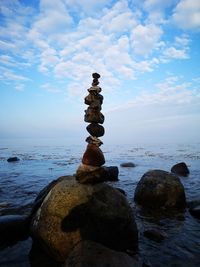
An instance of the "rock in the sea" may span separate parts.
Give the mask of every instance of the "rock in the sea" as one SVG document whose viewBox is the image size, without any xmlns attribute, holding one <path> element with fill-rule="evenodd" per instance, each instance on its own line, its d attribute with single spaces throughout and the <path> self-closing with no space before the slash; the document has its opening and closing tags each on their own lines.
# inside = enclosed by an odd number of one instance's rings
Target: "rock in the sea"
<svg viewBox="0 0 200 267">
<path fill-rule="evenodd" d="M 121 167 L 135 167 L 137 166 L 133 163 L 131 162 L 128 162 L 120 164 Z"/>
<path fill-rule="evenodd" d="M 21 160 L 17 157 L 11 157 L 7 159 L 7 162 L 14 162 L 19 161 Z"/>
<path fill-rule="evenodd" d="M 73 250 L 70 254 L 63 267 L 142 267 L 142 263 L 131 257 L 127 254 L 122 252 L 118 252 L 110 249 L 98 243 L 88 240 L 87 241 L 83 241 L 78 244 Z"/>
<path fill-rule="evenodd" d="M 98 124 L 99 123 L 93 123 L 89 124 L 86 128 L 87 130 L 90 134 L 90 135 L 98 137 L 100 137 L 104 135 L 105 131 L 103 126 Z"/>
<path fill-rule="evenodd" d="M 145 173 L 137 185 L 135 192 L 134 199 L 140 205 L 145 208 L 158 209 L 165 209 L 167 210 L 173 208 L 182 209 L 186 207 L 186 201 L 184 188 L 179 178 L 171 173 L 161 170 L 153 170 Z"/>
<path fill-rule="evenodd" d="M 182 176 L 187 176 L 189 174 L 189 170 L 187 166 L 184 162 L 180 162 L 182 163 L 175 164 L 171 169 L 171 172 Z"/>
<path fill-rule="evenodd" d="M 101 182 L 110 181 L 118 181 L 118 175 L 119 171 L 117 166 L 103 167 L 95 167 L 83 164 L 81 164 L 77 170 L 76 175 L 76 180 L 81 183 L 86 184 L 93 184 Z"/>
<path fill-rule="evenodd" d="M 198 218 L 196 219 L 200 219 L 200 204 L 198 205 L 197 205 L 193 207 L 190 208 L 189 211 L 193 217 Z"/>
<path fill-rule="evenodd" d="M 5 216 L 0 216 L 0 248 L 2 248 L 13 245 L 18 241 L 27 239 L 29 234 L 29 221 L 27 217 L 26 216 L 18 215 L 3 215 Z"/>
<path fill-rule="evenodd" d="M 93 144 L 88 144 L 85 152 L 82 159 L 82 163 L 87 165 L 96 166 L 101 166 L 105 163 L 105 159 L 103 153 L 99 147 Z"/>
<path fill-rule="evenodd" d="M 144 236 L 156 242 L 161 242 L 167 237 L 166 233 L 165 233 L 162 231 L 157 230 L 153 229 L 148 229 L 150 230 L 145 230 L 144 232 Z"/>
<path fill-rule="evenodd" d="M 138 236 L 137 227 L 134 219 L 133 212 L 126 199 L 120 192 L 107 184 L 101 183 L 94 185 L 83 185 L 76 182 L 75 177 L 68 176 L 61 179 L 50 191 L 45 198 L 41 206 L 32 217 L 31 226 L 31 231 L 33 239 L 39 242 L 46 251 L 58 261 L 65 261 L 67 257 L 77 243 L 83 240 L 91 240 L 102 244 L 115 250 L 124 251 L 129 250 L 136 251 L 138 244 Z"/>
<path fill-rule="evenodd" d="M 89 107 L 85 112 L 84 120 L 85 122 L 94 123 L 98 123 L 103 124 L 104 122 L 104 115 L 100 112 L 96 110 L 92 109 Z"/>
</svg>

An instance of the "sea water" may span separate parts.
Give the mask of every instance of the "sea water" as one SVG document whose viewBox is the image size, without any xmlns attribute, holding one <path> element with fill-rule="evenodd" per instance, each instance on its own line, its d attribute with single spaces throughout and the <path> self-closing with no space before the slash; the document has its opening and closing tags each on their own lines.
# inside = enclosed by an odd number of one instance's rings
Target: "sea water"
<svg viewBox="0 0 200 267">
<path fill-rule="evenodd" d="M 200 221 L 192 217 L 187 210 L 182 214 L 172 217 L 157 217 L 144 215 L 137 211 L 137 207 L 133 200 L 135 188 L 139 180 L 146 171 L 154 169 L 158 169 L 169 171 L 174 164 L 184 161 L 187 165 L 191 174 L 187 177 L 180 177 L 185 189 L 187 202 L 196 200 L 200 200 L 200 144 L 153 145 L 140 145 L 136 144 L 122 145 L 107 145 L 101 146 L 106 159 L 106 166 L 118 166 L 119 170 L 119 181 L 110 183 L 114 187 L 122 188 L 126 192 L 129 203 L 135 211 L 136 222 L 139 230 L 139 254 L 145 261 L 155 267 L 181 267 L 185 266 L 190 267 L 195 267 L 200 266 Z M 32 144 L 17 145 L 17 144 L 0 143 L 0 216 L 12 214 L 29 214 L 34 200 L 40 190 L 50 182 L 61 176 L 74 174 L 81 161 L 85 146 L 61 144 L 61 145 L 46 144 L 42 145 Z M 0 266 L 5 267 L 17 266 L 22 267 L 30 266 L 28 255 L 31 248 L 31 238 L 20 242 L 13 246 L 0 251 Z M 167 236 L 164 241 L 160 243 L 150 240 L 143 236 L 143 232 L 148 229 L 154 229 L 164 231 Z M 137 165 L 133 168 L 124 168 L 119 165 L 124 162 L 132 162 Z M 16 156 L 21 159 L 18 162 L 8 163 L 6 159 L 12 156 Z"/>
</svg>

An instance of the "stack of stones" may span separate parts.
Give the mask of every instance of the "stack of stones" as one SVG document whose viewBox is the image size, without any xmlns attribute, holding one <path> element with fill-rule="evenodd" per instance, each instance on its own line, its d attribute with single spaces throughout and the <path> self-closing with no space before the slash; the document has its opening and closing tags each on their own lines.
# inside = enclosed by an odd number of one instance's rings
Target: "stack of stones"
<svg viewBox="0 0 200 267">
<path fill-rule="evenodd" d="M 85 98 L 85 104 L 89 106 L 85 112 L 85 116 L 84 118 L 85 122 L 90 123 L 86 128 L 90 135 L 86 138 L 86 142 L 88 143 L 87 147 L 82 159 L 82 163 L 79 167 L 76 174 L 76 178 L 79 182 L 84 183 L 91 183 L 100 182 L 104 180 L 108 180 L 108 168 L 101 166 L 105 164 L 105 159 L 103 153 L 99 147 L 104 143 L 98 138 L 103 136 L 105 132 L 104 127 L 100 124 L 104 124 L 104 116 L 101 112 L 101 108 L 103 101 L 103 97 L 100 93 L 102 89 L 98 85 L 100 76 L 97 72 L 92 74 L 93 79 L 92 86 L 88 90 L 89 94 Z"/>
</svg>

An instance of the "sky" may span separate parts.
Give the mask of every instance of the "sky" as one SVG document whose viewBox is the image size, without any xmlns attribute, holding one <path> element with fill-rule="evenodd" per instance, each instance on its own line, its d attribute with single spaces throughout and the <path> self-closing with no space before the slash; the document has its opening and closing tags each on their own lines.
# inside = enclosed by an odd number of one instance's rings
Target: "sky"
<svg viewBox="0 0 200 267">
<path fill-rule="evenodd" d="M 84 111 L 87 107 L 84 103 L 84 97 L 88 94 L 87 89 L 91 86 L 92 78 L 92 73 L 97 72 L 101 75 L 100 84 L 104 98 L 102 112 L 105 116 L 105 135 L 102 139 L 105 144 L 167 143 L 189 143 L 200 142 L 200 1 L 196 0 L 81 0 L 0 0 L 0 139 L 52 139 L 59 140 L 66 139 L 68 143 L 75 144 L 83 143 L 88 134 L 85 128 L 87 125 L 84 121 Z"/>
</svg>

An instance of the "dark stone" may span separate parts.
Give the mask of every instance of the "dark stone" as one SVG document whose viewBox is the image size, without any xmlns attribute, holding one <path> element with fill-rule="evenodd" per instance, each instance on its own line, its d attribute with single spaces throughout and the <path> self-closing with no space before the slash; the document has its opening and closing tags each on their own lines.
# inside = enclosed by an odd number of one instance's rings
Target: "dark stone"
<svg viewBox="0 0 200 267">
<path fill-rule="evenodd" d="M 17 157 L 11 157 L 6 160 L 9 162 L 15 162 L 21 160 Z"/>
<path fill-rule="evenodd" d="M 46 251 L 39 246 L 37 242 L 34 241 L 31 248 L 29 255 L 29 259 L 30 261 L 31 267 L 63 267 L 62 263 L 55 261 L 50 255 L 46 253 Z M 27 266 L 29 266 L 28 264 Z"/>
<path fill-rule="evenodd" d="M 123 163 L 119 165 L 122 167 L 136 167 L 136 165 L 135 164 L 131 162 L 126 162 L 128 163 Z"/>
<path fill-rule="evenodd" d="M 100 94 L 94 92 L 90 92 L 88 96 L 85 97 L 85 104 L 90 105 L 94 102 L 97 101 L 98 101 L 101 106 L 103 102 L 103 96 Z"/>
<path fill-rule="evenodd" d="M 118 172 L 118 167 L 114 166 L 110 167 L 100 167 L 92 171 L 83 170 L 83 168 L 79 171 L 78 169 L 76 175 L 76 179 L 79 183 L 86 184 L 94 184 L 107 181 L 118 181 L 118 176 L 119 170 Z"/>
<path fill-rule="evenodd" d="M 90 134 L 90 135 L 98 137 L 100 137 L 104 135 L 105 131 L 103 126 L 98 124 L 99 123 L 93 123 L 89 124 L 86 128 L 87 130 Z"/>
<path fill-rule="evenodd" d="M 189 174 L 189 170 L 187 166 L 184 162 L 180 162 L 182 163 L 179 163 L 175 165 L 171 168 L 171 172 L 172 172 L 179 175 L 183 176 L 187 176 Z"/>
<path fill-rule="evenodd" d="M 149 229 L 149 230 L 144 231 L 144 236 L 152 240 L 157 242 L 161 242 L 167 237 L 166 233 L 163 232 L 158 230 L 153 229 Z"/>
<path fill-rule="evenodd" d="M 92 138 L 92 136 L 88 136 L 90 137 L 87 137 L 85 141 L 90 144 L 93 144 L 97 146 L 100 146 L 104 143 L 99 139 L 96 140 Z"/>
<path fill-rule="evenodd" d="M 82 163 L 87 165 L 96 166 L 101 166 L 105 163 L 105 159 L 103 153 L 99 147 L 95 145 L 91 144 L 88 144 L 85 152 L 82 159 Z"/>
<path fill-rule="evenodd" d="M 98 243 L 88 240 L 86 240 L 81 242 L 72 250 L 63 267 L 142 267 L 142 263 L 129 256 L 129 255 L 123 252 L 118 252 L 110 249 Z"/>
<path fill-rule="evenodd" d="M 92 86 L 97 86 L 99 83 L 98 79 L 93 79 Z"/>
<path fill-rule="evenodd" d="M 118 180 L 119 170 L 117 166 L 110 166 L 108 167 L 104 167 L 107 169 L 108 173 L 108 181 L 118 181 L 119 179 Z"/>
<path fill-rule="evenodd" d="M 94 79 L 99 79 L 101 77 L 100 74 L 96 73 L 93 73 L 92 76 Z"/>
<path fill-rule="evenodd" d="M 29 221 L 28 217 L 20 215 L 6 215 L 4 216 L 0 216 L 0 248 L 5 248 L 5 247 L 13 245 L 18 242 L 18 241 L 27 239 L 29 235 Z"/>
<path fill-rule="evenodd" d="M 103 124 L 104 122 L 104 115 L 100 112 L 90 108 L 88 108 L 85 112 L 84 120 L 85 122 L 94 123 L 98 123 Z"/>
<path fill-rule="evenodd" d="M 198 218 L 196 219 L 200 219 L 200 204 L 196 206 L 190 208 L 189 211 L 193 217 Z"/>
<path fill-rule="evenodd" d="M 134 199 L 140 205 L 145 208 L 149 208 L 153 210 L 158 209 L 163 209 L 167 210 L 174 209 L 184 209 L 186 206 L 186 200 L 185 195 L 184 188 L 179 178 L 173 174 L 162 170 L 153 170 L 145 173 L 137 185 L 135 192 Z"/>
</svg>

